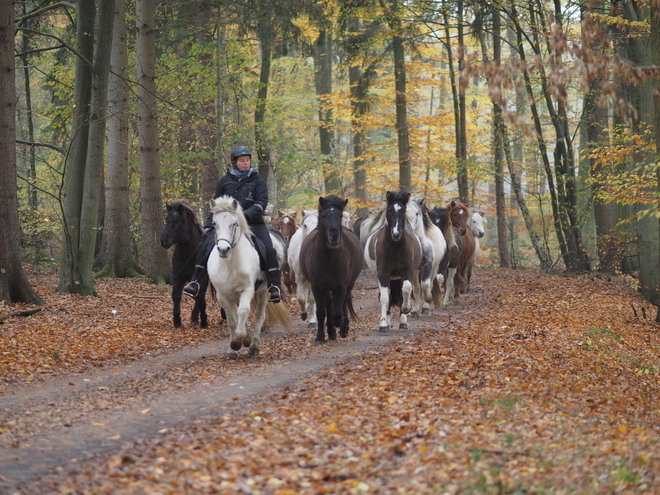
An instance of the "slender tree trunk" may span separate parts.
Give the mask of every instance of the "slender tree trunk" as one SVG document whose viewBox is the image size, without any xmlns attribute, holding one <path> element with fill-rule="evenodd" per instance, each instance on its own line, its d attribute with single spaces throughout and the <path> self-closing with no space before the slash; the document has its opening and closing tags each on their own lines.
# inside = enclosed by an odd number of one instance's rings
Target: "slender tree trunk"
<svg viewBox="0 0 660 495">
<path fill-rule="evenodd" d="M 457 180 L 460 200 L 464 203 L 469 202 L 469 187 L 468 172 L 467 149 L 466 99 L 465 93 L 466 89 L 466 85 L 461 82 L 465 68 L 465 51 L 463 17 L 464 4 L 462 0 L 458 0 L 457 9 L 458 57 L 458 120 L 461 134 L 457 135 L 458 145 Z"/>
<path fill-rule="evenodd" d="M 128 74 L 128 59 L 126 38 L 125 0 L 115 0 L 115 15 L 108 92 L 108 165 L 105 189 L 106 207 L 106 219 L 103 234 L 103 245 L 102 250 L 105 254 L 105 264 L 98 276 L 115 277 L 130 277 L 138 275 L 138 265 L 132 257 L 130 223 L 128 144 L 129 135 Z"/>
<path fill-rule="evenodd" d="M 367 180 L 366 161 L 364 157 L 366 149 L 366 136 L 363 120 L 369 109 L 367 98 L 369 83 L 369 75 L 363 71 L 360 65 L 352 62 L 349 66 L 349 82 L 351 97 L 351 120 L 353 151 L 353 161 L 354 195 L 360 205 L 357 211 L 358 217 L 366 217 L 369 211 L 366 204 L 367 198 Z M 360 19 L 353 19 L 348 25 L 349 38 L 357 38 L 360 34 Z"/>
<path fill-rule="evenodd" d="M 138 110 L 138 129 L 140 149 L 141 206 L 144 264 L 147 278 L 158 283 L 169 282 L 170 277 L 170 261 L 166 251 L 160 245 L 159 240 L 163 225 L 163 212 L 161 194 L 157 115 L 155 58 L 155 11 L 154 0 L 136 0 L 137 52 Z"/>
<path fill-rule="evenodd" d="M 320 146 L 323 163 L 324 184 L 326 193 L 340 193 L 341 184 L 340 177 L 336 168 L 333 151 L 334 132 L 333 127 L 333 113 L 332 108 L 325 99 L 332 94 L 332 37 L 330 32 L 325 29 L 321 29 L 314 46 L 315 85 L 319 108 L 319 130 Z"/>
<path fill-rule="evenodd" d="M 261 18 L 258 23 L 257 29 L 261 50 L 261 61 L 259 85 L 256 104 L 254 120 L 255 132 L 255 143 L 258 161 L 258 169 L 260 174 L 267 181 L 269 176 L 271 161 L 269 152 L 266 141 L 264 126 L 271 66 L 273 35 L 273 29 L 269 19 Z"/>
<path fill-rule="evenodd" d="M 399 170 L 399 189 L 412 191 L 412 176 L 410 150 L 409 128 L 407 114 L 407 81 L 405 61 L 405 52 L 403 40 L 403 33 L 399 0 L 379 0 L 392 33 L 392 46 L 394 66 L 395 84 L 396 125 L 398 146 Z"/>
<path fill-rule="evenodd" d="M 226 166 L 228 153 L 226 141 L 227 141 L 227 121 L 225 113 L 226 109 L 227 89 L 229 83 L 227 69 L 227 17 L 225 11 L 225 4 L 224 0 L 218 0 L 217 13 L 217 50 L 216 54 L 217 64 L 217 94 L 216 98 L 217 134 L 217 156 L 216 169 L 217 173 L 215 177 L 203 175 L 202 180 L 202 196 L 204 200 L 204 204 L 214 196 L 216 184 L 219 177 Z"/>
<path fill-rule="evenodd" d="M 63 253 L 61 258 L 58 291 L 85 294 L 93 294 L 93 286 L 87 285 L 88 278 L 84 276 L 80 258 L 81 236 L 80 230 L 85 179 L 89 124 L 89 119 L 93 74 L 92 66 L 94 43 L 94 21 L 95 13 L 94 0 L 80 0 L 78 4 L 77 17 L 77 51 L 80 56 L 76 58 L 74 100 L 71 128 L 71 142 L 65 165 L 62 203 L 64 224 L 63 229 Z"/>
<path fill-rule="evenodd" d="M 30 49 L 30 38 L 24 30 L 21 35 L 21 39 L 23 55 L 21 57 L 23 68 L 25 98 L 26 112 L 25 116 L 28 130 L 28 140 L 31 144 L 35 142 L 34 129 L 34 123 L 32 105 L 30 67 L 29 62 L 30 58 L 28 52 Z M 32 183 L 28 184 L 28 205 L 30 209 L 34 211 L 38 207 L 37 188 L 33 185 L 36 180 L 36 154 L 34 146 L 29 146 L 29 152 L 28 177 Z M 21 6 L 23 15 L 27 14 L 27 8 L 26 3 L 22 3 Z M 28 27 L 31 21 L 26 19 L 23 26 Z"/>
<path fill-rule="evenodd" d="M 89 130 L 84 182 L 84 193 L 82 198 L 80 242 L 81 285 L 93 287 L 94 283 L 92 273 L 96 242 L 98 235 L 98 223 L 101 186 L 103 182 L 105 133 L 106 127 L 108 78 L 111 52 L 114 21 L 114 8 L 115 0 L 104 0 L 100 5 L 98 13 L 97 31 L 95 41 L 95 53 L 93 65 L 92 91 L 89 121 Z"/>
<path fill-rule="evenodd" d="M 658 307 L 660 306 L 660 250 L 656 249 L 655 253 L 649 253 L 648 259 L 642 259 L 643 272 L 649 270 L 650 274 L 642 280 L 642 275 L 640 272 L 640 282 L 644 282 L 642 293 L 646 300 Z M 656 66 L 660 66 L 660 5 L 656 2 L 651 2 L 650 13 L 650 35 L 651 61 Z M 660 99 L 657 94 L 660 90 L 660 78 L 656 75 L 652 81 L 655 92 L 654 103 L 654 112 L 656 157 L 660 157 Z M 653 215 L 649 215 L 648 227 L 649 231 L 655 230 L 656 237 L 660 232 L 659 220 Z M 656 195 L 660 188 L 660 170 L 656 167 Z M 660 310 L 657 310 L 655 321 L 660 323 Z M 660 199 L 655 204 L 656 208 L 660 207 Z"/>
<path fill-rule="evenodd" d="M 443 14 L 445 33 L 445 37 L 443 41 L 447 54 L 450 82 L 451 84 L 454 119 L 455 139 L 455 154 L 457 173 L 457 177 L 459 184 L 459 192 L 461 187 L 460 171 L 461 165 L 461 153 L 462 133 L 459 104 L 459 94 L 456 71 L 454 65 L 454 59 L 452 47 L 449 16 L 447 10 L 443 9 Z M 441 182 L 444 178 L 440 177 Z"/>
<path fill-rule="evenodd" d="M 0 300 L 9 303 L 19 302 L 37 304 L 43 303 L 28 282 L 23 271 L 21 261 L 20 237 L 16 177 L 16 106 L 14 43 L 15 30 L 14 17 L 14 2 L 9 0 L 0 0 L 0 154 L 1 158 L 0 163 Z"/>
<path fill-rule="evenodd" d="M 501 104 L 493 99 L 493 113 L 494 173 L 498 243 L 500 266 L 504 268 L 511 268 L 508 246 L 508 238 L 505 190 L 504 189 L 504 150 L 503 135 L 504 125 Z M 492 31 L 493 43 L 493 63 L 498 74 L 501 62 L 500 17 L 498 9 L 492 9 L 493 21 Z M 489 84 L 495 85 L 497 89 L 493 94 L 502 95 L 499 81 L 495 82 L 490 77 Z"/>
</svg>

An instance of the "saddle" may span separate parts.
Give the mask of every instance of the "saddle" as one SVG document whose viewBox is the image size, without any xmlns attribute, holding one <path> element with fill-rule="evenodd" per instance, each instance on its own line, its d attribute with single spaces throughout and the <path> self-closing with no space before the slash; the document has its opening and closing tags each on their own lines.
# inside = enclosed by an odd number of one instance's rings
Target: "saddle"
<svg viewBox="0 0 660 495">
<path fill-rule="evenodd" d="M 260 239 L 253 235 L 252 236 L 252 240 L 256 250 L 259 256 L 260 263 L 260 267 L 262 271 L 268 271 L 266 260 L 266 247 L 264 243 Z"/>
</svg>

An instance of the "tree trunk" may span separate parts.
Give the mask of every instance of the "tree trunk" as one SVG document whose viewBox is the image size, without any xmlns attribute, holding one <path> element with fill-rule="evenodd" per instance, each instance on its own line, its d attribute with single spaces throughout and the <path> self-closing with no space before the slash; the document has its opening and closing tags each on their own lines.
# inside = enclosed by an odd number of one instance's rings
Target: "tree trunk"
<svg viewBox="0 0 660 495">
<path fill-rule="evenodd" d="M 465 50 L 464 35 L 463 16 L 464 5 L 463 0 L 458 0 L 457 7 L 458 58 L 458 124 L 461 132 L 457 135 L 458 145 L 457 170 L 457 180 L 460 200 L 464 203 L 469 202 L 469 183 L 468 176 L 467 143 L 466 104 L 466 95 L 465 97 L 466 85 L 462 81 L 464 76 L 463 72 L 465 69 Z"/>
<path fill-rule="evenodd" d="M 403 33 L 399 0 L 386 0 L 379 1 L 392 32 L 392 46 L 394 66 L 395 84 L 396 125 L 398 146 L 399 172 L 399 189 L 412 191 L 412 177 L 410 151 L 409 129 L 407 115 L 407 100 L 405 54 L 403 39 Z"/>
<path fill-rule="evenodd" d="M 358 217 L 366 217 L 369 211 L 367 204 L 367 180 L 366 161 L 364 157 L 366 149 L 366 135 L 363 120 L 369 109 L 367 95 L 370 81 L 368 72 L 365 72 L 359 64 L 354 62 L 349 65 L 349 82 L 351 98 L 351 121 L 353 152 L 354 195 L 359 205 L 357 212 Z M 351 40 L 360 36 L 360 19 L 353 19 L 348 25 L 349 42 L 348 46 L 353 47 Z M 355 52 L 349 55 L 356 56 Z"/>
<path fill-rule="evenodd" d="M 85 168 L 84 187 L 81 209 L 80 232 L 80 248 L 81 286 L 93 287 L 94 281 L 92 274 L 96 243 L 98 235 L 98 224 L 101 187 L 103 183 L 105 133 L 106 127 L 108 78 L 111 52 L 114 20 L 114 8 L 115 0 L 104 0 L 99 6 L 94 55 L 91 102 L 89 120 L 89 133 Z"/>
<path fill-rule="evenodd" d="M 496 202 L 496 211 L 498 243 L 500 266 L 504 268 L 511 268 L 508 246 L 508 238 L 505 190 L 504 189 L 504 168 L 503 133 L 504 125 L 501 104 L 494 98 L 493 103 L 493 111 L 494 175 Z M 500 20 L 499 12 L 492 8 L 493 22 L 492 32 L 493 42 L 493 63 L 497 69 L 501 65 Z M 501 83 L 492 81 L 491 77 L 488 84 L 494 84 L 498 89 L 490 94 L 501 95 Z"/>
<path fill-rule="evenodd" d="M 644 269 L 640 271 L 640 284 L 645 299 L 656 306 L 660 306 L 660 251 L 656 243 L 654 253 L 650 252 L 648 258 L 640 260 Z M 650 15 L 650 42 L 652 62 L 655 66 L 660 66 L 660 6 L 655 2 L 651 2 Z M 658 96 L 660 89 L 660 78 L 656 75 L 652 81 L 655 92 L 654 103 L 654 112 L 656 156 L 660 156 L 660 100 Z M 660 231 L 659 220 L 653 215 L 648 215 L 649 238 L 657 238 Z M 660 170 L 656 169 L 657 193 L 660 189 Z M 655 322 L 660 323 L 660 310 L 657 310 Z M 642 273 L 647 271 L 652 272 L 642 280 Z M 657 201 L 655 207 L 659 206 Z"/>
<path fill-rule="evenodd" d="M 225 11 L 225 4 L 224 0 L 218 0 L 217 13 L 217 47 L 216 51 L 217 67 L 217 92 L 216 103 L 217 139 L 216 148 L 217 152 L 216 171 L 215 178 L 211 175 L 210 170 L 205 174 L 202 175 L 202 196 L 205 206 L 209 199 L 214 197 L 215 189 L 218 180 L 226 166 L 228 153 L 226 144 L 227 138 L 226 100 L 229 81 L 227 70 L 227 17 Z"/>
<path fill-rule="evenodd" d="M 259 174 L 268 182 L 268 177 L 270 170 L 270 154 L 267 146 L 264 126 L 269 82 L 270 76 L 273 35 L 273 28 L 268 19 L 259 19 L 257 29 L 261 50 L 261 61 L 259 85 L 257 96 L 254 119 L 255 133 L 255 143 L 257 154 Z"/>
<path fill-rule="evenodd" d="M 16 124 L 14 40 L 15 33 L 14 14 L 14 1 L 2 0 L 0 4 L 0 152 L 0 164 L 0 300 L 9 303 L 19 302 L 37 304 L 43 303 L 28 282 L 23 271 L 21 261 L 20 237 L 16 177 Z"/>
<path fill-rule="evenodd" d="M 130 224 L 128 144 L 129 124 L 128 86 L 126 82 L 128 78 L 128 59 L 126 41 L 125 0 L 115 0 L 115 15 L 108 90 L 109 125 L 108 130 L 107 176 L 105 188 L 106 208 L 106 219 L 103 234 L 103 251 L 105 255 L 105 264 L 98 276 L 125 278 L 138 275 L 137 262 L 132 258 Z"/>
<path fill-rule="evenodd" d="M 333 127 L 333 111 L 326 99 L 332 92 L 332 37 L 329 31 L 321 29 L 314 46 L 315 85 L 319 108 L 319 129 L 320 147 L 323 163 L 324 184 L 326 193 L 340 194 L 341 185 L 340 176 L 337 171 L 333 151 L 334 132 Z"/>
<path fill-rule="evenodd" d="M 82 0 L 78 3 L 77 18 L 77 50 L 79 55 L 76 59 L 73 114 L 71 119 L 72 137 L 65 165 L 62 205 L 63 211 L 63 253 L 61 258 L 58 291 L 85 294 L 93 294 L 93 286 L 89 285 L 89 277 L 84 276 L 80 258 L 81 240 L 81 220 L 86 167 L 90 108 L 93 74 L 92 66 L 94 43 L 94 21 L 95 13 L 94 0 Z"/>
<path fill-rule="evenodd" d="M 170 282 L 170 261 L 166 251 L 160 245 L 159 240 L 163 225 L 163 220 L 160 177 L 159 148 L 157 118 L 155 55 L 155 11 L 154 0 L 136 0 L 137 52 L 138 106 L 138 130 L 140 146 L 140 164 L 142 225 L 144 265 L 147 278 L 157 283 Z"/>
</svg>

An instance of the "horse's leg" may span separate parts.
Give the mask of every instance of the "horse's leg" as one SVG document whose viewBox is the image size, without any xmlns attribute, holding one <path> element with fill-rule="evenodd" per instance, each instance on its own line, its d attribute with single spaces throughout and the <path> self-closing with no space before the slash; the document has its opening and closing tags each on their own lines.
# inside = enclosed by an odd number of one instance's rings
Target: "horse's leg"
<svg viewBox="0 0 660 495">
<path fill-rule="evenodd" d="M 347 293 L 345 287 L 342 287 L 338 290 L 332 292 L 332 308 L 333 330 L 335 326 L 340 329 L 340 335 L 343 337 L 347 336 L 343 332 L 344 315 L 347 314 Z M 336 339 L 336 332 L 335 337 Z"/>
<path fill-rule="evenodd" d="M 401 310 L 400 315 L 399 329 L 406 330 L 408 329 L 407 320 L 407 315 L 402 311 Z"/>
<path fill-rule="evenodd" d="M 239 298 L 239 303 L 237 313 L 237 317 L 236 328 L 231 340 L 230 345 L 233 350 L 238 351 L 246 340 L 247 338 L 247 320 L 249 316 L 251 303 L 254 293 L 254 289 L 250 287 L 242 292 Z"/>
<path fill-rule="evenodd" d="M 308 322 L 308 328 L 313 328 L 318 325 L 318 321 L 316 307 L 316 303 L 314 297 L 310 297 L 308 300 L 309 315 Z"/>
<path fill-rule="evenodd" d="M 379 324 L 379 332 L 388 332 L 390 328 L 390 310 L 389 306 L 390 302 L 390 295 L 389 282 L 385 285 L 380 285 L 379 293 L 379 297 L 381 306 L 381 314 Z M 380 280 L 378 284 L 381 284 Z"/>
<path fill-rule="evenodd" d="M 182 294 L 183 284 L 184 283 L 174 282 L 172 291 L 173 311 L 173 322 L 175 328 L 180 328 L 182 324 L 181 317 L 181 308 L 180 310 Z"/>
<path fill-rule="evenodd" d="M 401 312 L 406 314 L 410 312 L 411 308 L 412 282 L 411 284 L 410 278 L 405 278 L 403 282 L 402 288 L 403 296 L 403 303 L 401 307 Z"/>
<path fill-rule="evenodd" d="M 412 317 L 417 317 L 420 315 L 421 301 L 421 291 L 422 293 L 421 284 L 419 278 L 416 274 L 413 280 L 413 306 L 410 313 Z"/>
<path fill-rule="evenodd" d="M 254 295 L 257 299 L 257 306 L 255 312 L 255 323 L 251 338 L 249 342 L 248 356 L 258 356 L 260 352 L 261 332 L 260 330 L 263 326 L 266 316 L 266 306 L 268 303 L 268 294 L 265 290 Z"/>
<path fill-rule="evenodd" d="M 445 289 L 445 293 L 443 303 L 443 308 L 446 309 L 448 308 L 448 304 L 454 290 L 454 282 L 456 271 L 456 267 L 449 267 L 447 275 L 445 282 L 446 286 Z"/>
<path fill-rule="evenodd" d="M 206 294 L 208 287 L 208 281 L 200 283 L 200 290 L 195 300 L 195 305 L 193 311 L 193 316 L 191 319 L 197 321 L 194 317 L 195 311 L 196 310 L 199 316 L 199 320 L 200 328 L 204 329 L 208 327 L 208 322 L 206 310 Z"/>
<path fill-rule="evenodd" d="M 343 317 L 340 329 L 340 336 L 345 339 L 348 335 L 349 327 L 349 310 L 348 308 L 349 292 L 347 292 L 344 298 L 344 302 L 342 306 L 342 311 Z"/>
<path fill-rule="evenodd" d="M 318 324 L 316 337 L 315 344 L 320 345 L 325 343 L 325 330 L 324 330 L 326 311 L 325 300 L 325 296 L 323 293 L 314 291 L 314 296 L 316 308 L 316 315 Z"/>
<path fill-rule="evenodd" d="M 237 351 L 241 348 L 240 344 L 237 349 L 231 344 L 235 339 L 236 330 L 237 324 L 237 316 L 236 309 L 233 304 L 224 304 L 226 318 L 228 327 L 230 332 L 230 346 L 232 350 L 226 355 L 227 359 L 237 359 L 238 355 Z"/>
<path fill-rule="evenodd" d="M 328 339 L 333 341 L 336 340 L 337 335 L 336 330 L 335 309 L 333 303 L 334 299 L 333 295 L 329 295 L 331 296 L 326 296 L 325 306 L 326 324 L 326 328 Z"/>
</svg>

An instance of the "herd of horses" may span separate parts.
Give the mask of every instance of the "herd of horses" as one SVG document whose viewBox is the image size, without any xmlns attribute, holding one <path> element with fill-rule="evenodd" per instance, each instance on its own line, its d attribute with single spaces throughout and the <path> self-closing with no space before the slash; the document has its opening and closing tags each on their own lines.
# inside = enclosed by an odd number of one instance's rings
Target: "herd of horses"
<svg viewBox="0 0 660 495">
<path fill-rule="evenodd" d="M 301 318 L 317 329 L 315 344 L 321 344 L 338 336 L 347 337 L 349 330 L 349 320 L 356 318 L 351 296 L 355 282 L 365 266 L 375 274 L 378 282 L 380 307 L 379 332 L 390 331 L 392 307 L 399 308 L 399 329 L 407 329 L 407 316 L 428 313 L 430 304 L 446 309 L 452 297 L 458 302 L 460 295 L 468 290 L 479 248 L 479 238 L 484 235 L 482 211 L 470 212 L 467 205 L 455 200 L 445 207 L 428 208 L 424 199 L 404 191 L 388 192 L 384 201 L 365 218 L 360 218 L 349 228 L 350 216 L 345 210 L 348 200 L 334 195 L 319 197 L 317 210 L 302 210 L 300 221 L 296 221 L 297 212 L 280 212 L 268 228 L 281 265 L 283 284 L 299 304 Z M 261 330 L 278 324 L 290 329 L 289 313 L 285 304 L 268 304 L 267 284 L 262 262 L 239 203 L 230 196 L 211 199 L 210 206 L 214 227 L 215 244 L 207 263 L 207 273 L 200 282 L 200 290 L 193 307 L 191 322 L 204 328 L 208 326 L 205 296 L 210 282 L 213 298 L 219 303 L 230 330 L 230 359 L 235 359 L 242 347 L 248 347 L 248 355 L 255 356 L 260 352 Z M 166 224 L 161 237 L 161 245 L 166 249 L 174 246 L 172 257 L 172 294 L 174 327 L 181 327 L 180 302 L 183 287 L 191 278 L 204 233 L 194 211 L 184 200 L 167 204 Z M 248 331 L 248 318 L 253 314 L 253 331 Z"/>
</svg>

